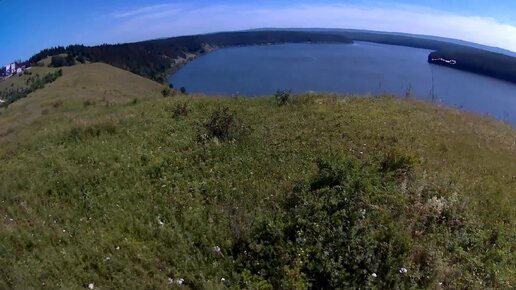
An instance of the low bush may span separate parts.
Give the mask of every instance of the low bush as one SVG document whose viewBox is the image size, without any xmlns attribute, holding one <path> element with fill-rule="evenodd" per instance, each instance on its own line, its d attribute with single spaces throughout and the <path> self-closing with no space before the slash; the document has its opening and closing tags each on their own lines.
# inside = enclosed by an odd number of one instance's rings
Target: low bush
<svg viewBox="0 0 516 290">
<path fill-rule="evenodd" d="M 229 107 L 221 107 L 212 112 L 211 116 L 202 124 L 203 129 L 199 136 L 199 141 L 205 141 L 209 139 L 216 138 L 223 141 L 234 139 L 243 134 L 249 131 L 249 128 L 243 125 L 239 118 L 237 117 L 235 112 L 230 111 Z"/>
<path fill-rule="evenodd" d="M 388 152 L 384 154 L 380 163 L 380 171 L 384 173 L 391 173 L 399 177 L 403 176 L 407 176 L 411 174 L 414 168 L 419 161 L 415 155 L 405 149 L 397 147 L 392 147 Z"/>
<path fill-rule="evenodd" d="M 278 90 L 274 95 L 276 102 L 279 106 L 282 106 L 288 104 L 290 100 L 291 96 L 291 90 Z"/>
<path fill-rule="evenodd" d="M 176 119 L 182 116 L 187 116 L 189 112 L 188 104 L 186 103 L 178 103 L 180 104 L 176 104 L 172 110 L 172 116 L 175 120 Z"/>
<path fill-rule="evenodd" d="M 163 97 L 167 97 L 171 95 L 171 89 L 167 87 L 166 87 L 162 89 L 161 93 Z"/>
</svg>

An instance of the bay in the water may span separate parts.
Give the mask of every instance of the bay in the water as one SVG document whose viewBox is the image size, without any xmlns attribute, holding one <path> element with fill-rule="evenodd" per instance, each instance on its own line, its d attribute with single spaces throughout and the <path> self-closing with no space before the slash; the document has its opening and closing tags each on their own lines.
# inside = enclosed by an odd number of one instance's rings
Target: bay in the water
<svg viewBox="0 0 516 290">
<path fill-rule="evenodd" d="M 430 50 L 362 42 L 357 42 L 351 45 L 341 44 L 291 44 L 229 48 L 218 50 L 194 60 L 168 79 L 175 87 L 184 87 L 190 92 L 212 95 L 244 95 L 253 96 L 270 95 L 279 89 L 290 89 L 294 92 L 312 91 L 362 95 L 367 94 L 376 95 L 386 93 L 404 96 L 410 88 L 415 97 L 432 101 L 432 86 L 434 100 L 449 106 L 492 116 L 516 125 L 516 85 L 508 82 L 440 66 L 428 64 L 427 59 Z"/>
</svg>

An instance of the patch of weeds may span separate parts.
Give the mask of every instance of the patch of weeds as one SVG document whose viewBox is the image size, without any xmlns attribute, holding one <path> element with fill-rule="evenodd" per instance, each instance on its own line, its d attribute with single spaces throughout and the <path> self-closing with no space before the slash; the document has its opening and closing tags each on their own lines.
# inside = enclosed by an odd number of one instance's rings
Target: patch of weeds
<svg viewBox="0 0 516 290">
<path fill-rule="evenodd" d="M 130 105 L 135 105 L 140 101 L 136 98 L 133 98 L 131 102 L 130 101 Z"/>
<path fill-rule="evenodd" d="M 81 125 L 77 125 L 71 128 L 67 135 L 67 140 L 77 141 L 86 140 L 86 139 L 98 137 L 104 134 L 109 135 L 113 135 L 117 133 L 117 127 L 114 121 L 105 121 L 101 122 L 92 124 Z"/>
<path fill-rule="evenodd" d="M 83 105 L 84 107 L 95 106 L 96 103 L 94 101 L 90 100 L 87 100 L 83 102 Z"/>
<path fill-rule="evenodd" d="M 274 98 L 278 106 L 282 106 L 287 104 L 290 102 L 291 96 L 291 90 L 276 90 L 278 91 L 274 94 Z"/>
<path fill-rule="evenodd" d="M 249 132 L 251 130 L 242 124 L 241 120 L 237 117 L 235 112 L 231 111 L 228 107 L 220 107 L 212 112 L 211 116 L 202 124 L 202 129 L 198 137 L 198 141 L 203 142 L 215 138 L 222 141 L 226 141 L 234 139 Z"/>
<path fill-rule="evenodd" d="M 171 90 L 169 87 L 166 87 L 162 89 L 161 93 L 163 97 L 168 97 L 170 96 L 172 91 Z"/>
<path fill-rule="evenodd" d="M 53 108 L 58 108 L 62 106 L 64 104 L 62 100 L 56 100 L 52 105 Z"/>
<path fill-rule="evenodd" d="M 183 103 L 176 104 L 172 110 L 172 116 L 175 120 L 176 119 L 183 116 L 187 116 L 189 112 L 189 108 L 187 102 Z"/>
<path fill-rule="evenodd" d="M 385 174 L 389 173 L 393 174 L 398 177 L 402 177 L 409 176 L 412 174 L 414 168 L 419 162 L 418 158 L 413 154 L 407 150 L 396 146 L 391 148 L 388 152 L 384 154 L 380 162 L 380 171 Z"/>
</svg>

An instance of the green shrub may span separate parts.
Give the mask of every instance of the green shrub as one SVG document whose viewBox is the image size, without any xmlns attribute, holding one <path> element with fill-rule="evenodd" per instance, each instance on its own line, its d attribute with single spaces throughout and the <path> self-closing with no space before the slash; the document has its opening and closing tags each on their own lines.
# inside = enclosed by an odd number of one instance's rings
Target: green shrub
<svg viewBox="0 0 516 290">
<path fill-rule="evenodd" d="M 176 119 L 182 116 L 187 116 L 189 111 L 188 104 L 186 103 L 178 103 L 180 104 L 176 104 L 172 110 L 172 116 L 175 120 Z"/>
<path fill-rule="evenodd" d="M 162 89 L 161 93 L 163 97 L 167 97 L 171 95 L 171 89 L 167 87 L 166 87 Z"/>
<path fill-rule="evenodd" d="M 398 147 L 394 147 L 389 150 L 382 158 L 380 162 L 380 168 L 381 172 L 386 173 L 392 173 L 398 177 L 402 176 L 406 176 L 411 174 L 415 166 L 419 161 L 415 155 L 404 149 Z"/>
<path fill-rule="evenodd" d="M 281 106 L 288 104 L 290 100 L 291 94 L 291 90 L 279 90 L 275 93 L 274 97 L 278 105 Z"/>
<path fill-rule="evenodd" d="M 199 141 L 205 141 L 212 138 L 216 138 L 223 141 L 234 139 L 243 134 L 248 132 L 249 128 L 245 127 L 235 113 L 231 111 L 228 107 L 221 107 L 214 111 L 211 115 L 203 124 L 203 132 L 200 133 L 199 137 Z"/>
</svg>

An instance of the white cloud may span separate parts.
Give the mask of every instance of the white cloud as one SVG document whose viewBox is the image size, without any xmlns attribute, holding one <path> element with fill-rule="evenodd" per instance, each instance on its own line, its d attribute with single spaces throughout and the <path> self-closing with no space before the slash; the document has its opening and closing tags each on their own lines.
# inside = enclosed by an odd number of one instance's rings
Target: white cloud
<svg viewBox="0 0 516 290">
<path fill-rule="evenodd" d="M 118 36 L 117 41 L 130 41 L 179 35 L 266 27 L 333 28 L 344 28 L 363 29 L 433 35 L 460 39 L 516 51 L 516 26 L 501 23 L 492 18 L 472 16 L 465 16 L 454 14 L 450 12 L 409 5 L 383 6 L 336 4 L 303 4 L 269 8 L 252 5 L 211 5 L 200 7 L 196 7 L 185 5 L 167 5 L 150 6 L 128 11 L 119 12 L 112 15 L 116 24 L 106 37 Z"/>
<path fill-rule="evenodd" d="M 144 18 L 149 18 L 149 16 L 158 15 L 164 12 L 177 11 L 178 9 L 178 5 L 166 4 L 161 4 L 159 5 L 154 5 L 127 10 L 113 12 L 112 15 L 115 18 L 127 18 L 131 17 Z"/>
</svg>

